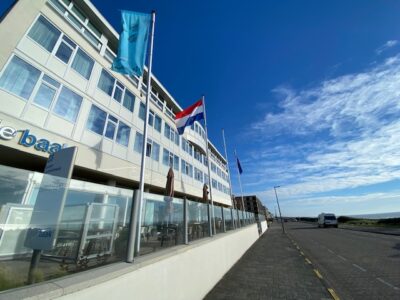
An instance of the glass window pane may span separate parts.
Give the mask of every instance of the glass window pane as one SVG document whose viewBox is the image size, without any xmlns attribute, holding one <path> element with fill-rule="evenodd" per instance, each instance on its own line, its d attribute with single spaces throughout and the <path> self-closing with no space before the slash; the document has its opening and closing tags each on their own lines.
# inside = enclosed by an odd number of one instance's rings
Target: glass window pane
<svg viewBox="0 0 400 300">
<path fill-rule="evenodd" d="M 130 130 L 131 128 L 122 122 L 119 122 L 118 130 L 116 138 L 116 142 L 122 145 L 127 146 L 128 146 L 129 140 Z"/>
<path fill-rule="evenodd" d="M 73 49 L 63 41 L 60 45 L 55 55 L 61 60 L 65 63 L 68 64 L 68 63 L 73 52 Z"/>
<path fill-rule="evenodd" d="M 0 87 L 25 99 L 29 98 L 38 79 L 41 73 L 41 72 L 18 57 L 14 56 L 8 65 L 1 78 L 0 79 Z"/>
<path fill-rule="evenodd" d="M 27 35 L 30 37 L 46 49 L 47 51 L 52 52 L 53 49 L 61 33 L 58 29 L 54 26 L 42 16 L 40 16 Z"/>
<path fill-rule="evenodd" d="M 74 16 L 70 13 L 69 12 L 67 16 L 69 20 L 71 20 L 72 23 L 77 27 L 79 28 L 77 29 L 81 29 L 83 26 L 75 16 Z"/>
<path fill-rule="evenodd" d="M 150 111 L 148 119 L 148 124 L 152 127 L 153 127 L 154 121 L 154 112 Z"/>
<path fill-rule="evenodd" d="M 123 90 L 124 89 L 121 89 L 117 84 L 114 91 L 114 93 L 113 98 L 118 102 L 120 103 L 122 98 Z"/>
<path fill-rule="evenodd" d="M 54 88 L 42 83 L 34 99 L 34 103 L 35 103 L 47 109 L 49 108 L 55 95 L 56 91 Z"/>
<path fill-rule="evenodd" d="M 85 22 L 86 17 L 82 11 L 78 8 L 77 8 L 75 4 L 74 4 L 71 10 L 72 10 L 77 17 L 83 22 Z"/>
<path fill-rule="evenodd" d="M 134 104 L 135 98 L 133 94 L 127 90 L 126 89 L 123 102 L 123 106 L 125 107 L 132 112 L 133 112 L 134 108 Z"/>
<path fill-rule="evenodd" d="M 102 34 L 101 33 L 93 24 L 89 21 L 87 25 L 92 31 L 96 36 L 100 38 Z"/>
<path fill-rule="evenodd" d="M 151 156 L 152 144 L 148 142 L 147 141 L 146 148 L 146 156 L 149 157 Z"/>
<path fill-rule="evenodd" d="M 179 157 L 175 155 L 174 156 L 174 161 L 173 165 L 175 166 L 173 166 L 175 170 L 179 171 Z"/>
<path fill-rule="evenodd" d="M 153 144 L 151 156 L 153 160 L 157 161 L 159 160 L 160 146 L 160 145 L 154 142 L 153 143 Z"/>
<path fill-rule="evenodd" d="M 163 149 L 163 164 L 167 166 L 169 166 L 169 151 L 168 151 L 165 149 Z"/>
<path fill-rule="evenodd" d="M 50 77 L 46 75 L 44 75 L 42 79 L 44 81 L 50 85 L 51 85 L 56 88 L 59 88 L 60 87 L 60 83 Z"/>
<path fill-rule="evenodd" d="M 89 80 L 91 74 L 94 63 L 94 61 L 84 52 L 80 49 L 78 49 L 71 67 L 84 77 Z"/>
<path fill-rule="evenodd" d="M 145 120 L 145 116 L 146 112 L 145 104 L 141 102 L 140 104 L 139 113 L 139 118 L 143 120 L 143 121 Z"/>
<path fill-rule="evenodd" d="M 164 130 L 164 136 L 168 138 L 169 140 L 170 136 L 170 127 L 165 121 Z"/>
<path fill-rule="evenodd" d="M 117 125 L 111 122 L 108 122 L 107 125 L 105 133 L 105 135 L 107 138 L 114 139 L 115 132 L 116 126 Z"/>
<path fill-rule="evenodd" d="M 81 105 L 82 99 L 82 97 L 73 92 L 69 89 L 65 87 L 63 87 L 59 96 L 55 107 L 54 110 L 55 113 L 68 120 L 68 121 L 75 122 Z"/>
<path fill-rule="evenodd" d="M 107 113 L 102 110 L 96 106 L 92 105 L 89 115 L 86 127 L 88 129 L 101 135 L 103 134 L 105 124 L 107 116 Z"/>
<path fill-rule="evenodd" d="M 103 69 L 98 83 L 98 88 L 99 88 L 110 96 L 112 95 L 115 79 L 108 73 Z"/>
<path fill-rule="evenodd" d="M 162 120 L 157 114 L 155 117 L 155 122 L 154 127 L 157 131 L 161 132 Z"/>
<path fill-rule="evenodd" d="M 134 146 L 134 150 L 139 153 L 142 153 L 143 141 L 143 135 L 141 133 L 137 132 L 136 133 Z"/>
</svg>

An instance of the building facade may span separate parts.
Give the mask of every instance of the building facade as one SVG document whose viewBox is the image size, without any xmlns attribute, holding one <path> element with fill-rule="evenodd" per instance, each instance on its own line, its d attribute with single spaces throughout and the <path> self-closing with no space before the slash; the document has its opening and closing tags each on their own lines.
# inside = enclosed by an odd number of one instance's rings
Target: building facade
<svg viewBox="0 0 400 300">
<path fill-rule="evenodd" d="M 267 217 L 269 213 L 268 212 L 267 208 L 263 205 L 260 199 L 255 195 L 246 195 L 248 196 L 243 196 L 244 210 L 250 212 L 257 214 L 261 214 Z M 236 207 L 240 209 L 243 209 L 242 198 L 241 196 L 236 196 L 234 199 Z"/>
<path fill-rule="evenodd" d="M 142 141 L 145 113 L 146 82 L 147 72 L 142 78 L 125 76 L 111 71 L 110 67 L 118 46 L 118 34 L 89 0 L 19 0 L 0 20 L 0 121 L 0 164 L 35 171 L 42 172 L 48 155 L 66 146 L 77 146 L 78 151 L 73 178 L 106 185 L 134 189 L 138 187 Z M 175 196 L 201 200 L 203 183 L 208 183 L 206 147 L 210 149 L 212 193 L 214 203 L 223 206 L 231 206 L 228 173 L 225 159 L 211 142 L 205 140 L 205 132 L 201 124 L 197 122 L 180 137 L 174 123 L 174 115 L 183 109 L 153 74 L 151 94 L 148 137 L 146 148 L 146 167 L 145 188 L 147 192 L 163 194 L 169 167 L 173 167 L 175 178 Z"/>
</svg>

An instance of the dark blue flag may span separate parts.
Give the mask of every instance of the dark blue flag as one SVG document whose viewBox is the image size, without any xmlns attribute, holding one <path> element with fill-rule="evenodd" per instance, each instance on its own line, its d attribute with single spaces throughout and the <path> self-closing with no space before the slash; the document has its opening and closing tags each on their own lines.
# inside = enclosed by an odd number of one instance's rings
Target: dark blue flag
<svg viewBox="0 0 400 300">
<path fill-rule="evenodd" d="M 239 159 L 237 157 L 237 166 L 240 174 L 244 173 L 243 172 L 243 170 L 240 163 Z"/>
</svg>

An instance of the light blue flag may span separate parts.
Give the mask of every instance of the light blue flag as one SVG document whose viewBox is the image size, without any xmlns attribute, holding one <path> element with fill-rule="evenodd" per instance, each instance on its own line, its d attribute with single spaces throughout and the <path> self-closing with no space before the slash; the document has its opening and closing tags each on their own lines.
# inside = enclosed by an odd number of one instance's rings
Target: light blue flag
<svg viewBox="0 0 400 300">
<path fill-rule="evenodd" d="M 119 42 L 118 55 L 114 60 L 112 66 L 113 71 L 124 74 L 141 76 L 143 73 L 147 49 L 150 26 L 151 18 L 151 14 L 140 13 L 128 11 L 122 11 L 122 24 L 123 30 L 120 35 Z"/>
</svg>

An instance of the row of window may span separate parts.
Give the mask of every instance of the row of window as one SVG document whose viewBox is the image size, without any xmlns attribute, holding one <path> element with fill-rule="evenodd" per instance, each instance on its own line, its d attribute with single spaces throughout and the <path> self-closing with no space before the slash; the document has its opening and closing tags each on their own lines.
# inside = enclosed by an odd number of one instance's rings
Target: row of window
<svg viewBox="0 0 400 300">
<path fill-rule="evenodd" d="M 228 175 L 223 172 L 217 165 L 212 162 L 211 163 L 211 171 L 212 171 L 220 177 L 226 181 L 230 180 L 228 179 Z"/>
<path fill-rule="evenodd" d="M 196 122 L 195 122 L 191 125 L 191 129 L 199 135 L 205 140 L 206 138 L 204 129 Z"/>
<path fill-rule="evenodd" d="M 42 16 L 39 17 L 29 32 L 28 36 L 48 51 L 65 63 L 85 78 L 90 79 L 94 64 L 94 60 L 84 52 L 70 39 Z M 105 70 L 103 69 L 98 82 L 97 87 L 116 101 L 132 112 L 134 111 L 135 96 L 121 83 Z M 149 125 L 153 127 L 161 133 L 162 119 L 157 114 L 150 110 L 149 119 Z M 165 122 L 164 135 L 179 146 L 179 134 Z M 192 125 L 192 129 L 203 137 L 205 137 L 204 130 L 196 123 Z M 205 164 L 207 163 L 204 156 L 199 152 L 194 154 L 197 160 Z M 145 108 L 143 103 L 140 104 L 139 117 L 144 120 L 145 112 Z M 183 143 L 183 149 L 193 157 L 193 148 L 188 147 L 186 143 Z M 65 3 L 68 7 L 76 7 L 69 1 Z M 71 10 L 75 13 L 79 15 L 79 11 Z M 87 17 L 84 22 L 88 22 Z"/>
<path fill-rule="evenodd" d="M 85 38 L 100 51 L 103 43 L 100 39 L 102 35 L 100 31 L 91 21 L 85 14 L 73 1 L 69 0 L 50 0 L 50 2 L 56 10 L 60 12 L 69 23 L 82 33 Z M 167 115 L 173 119 L 174 115 L 171 108 L 167 106 L 165 101 L 160 93 L 152 86 L 152 91 L 151 100 Z M 105 49 L 104 56 L 108 61 L 112 62 L 116 56 L 114 52 L 104 44 Z M 139 78 L 135 76 L 130 76 L 127 78 L 131 79 L 132 83 L 137 87 L 139 86 Z M 144 93 L 148 92 L 144 84 L 141 89 Z"/>
<path fill-rule="evenodd" d="M 82 97 L 72 91 L 55 80 L 16 56 L 13 56 L 0 78 L 0 88 L 1 88 L 16 95 L 25 100 L 31 101 L 36 105 L 46 110 L 54 112 L 57 115 L 71 122 L 75 122 L 81 106 L 82 101 Z"/>
</svg>

